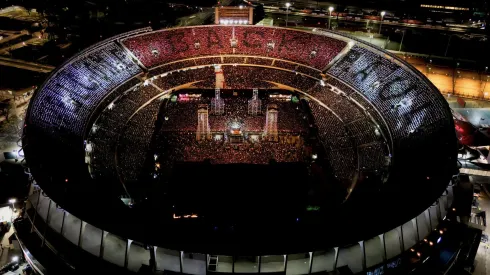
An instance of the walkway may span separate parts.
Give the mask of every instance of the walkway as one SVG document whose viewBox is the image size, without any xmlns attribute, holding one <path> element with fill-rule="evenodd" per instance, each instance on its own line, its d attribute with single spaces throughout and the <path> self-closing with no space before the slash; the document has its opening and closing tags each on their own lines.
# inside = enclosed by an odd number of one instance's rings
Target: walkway
<svg viewBox="0 0 490 275">
<path fill-rule="evenodd" d="M 20 69 L 22 69 L 29 70 L 37 72 L 48 73 L 55 69 L 55 67 L 48 65 L 41 64 L 15 59 L 4 57 L 0 57 L 0 65 L 8 66 L 13 67 Z"/>
<path fill-rule="evenodd" d="M 16 241 L 11 244 L 9 242 L 9 238 L 14 234 L 14 230 L 13 225 L 8 232 L 1 238 L 0 243 L 4 249 L 0 249 L 0 267 L 6 265 L 11 261 L 14 256 L 21 258 L 22 254 L 21 250 Z M 12 217 L 12 212 L 9 206 L 0 208 L 0 221 L 6 221 L 4 220 L 10 221 Z"/>
<path fill-rule="evenodd" d="M 477 253 L 475 260 L 475 266 L 474 275 L 486 275 L 490 274 L 490 243 L 486 242 L 481 242 L 479 247 Z M 479 199 L 478 200 L 480 209 L 487 212 L 487 217 L 490 212 L 490 198 L 488 192 L 481 191 Z M 485 184 L 489 189 L 490 178 L 474 177 L 479 182 Z M 483 234 L 490 237 L 490 226 L 487 226 Z"/>
</svg>

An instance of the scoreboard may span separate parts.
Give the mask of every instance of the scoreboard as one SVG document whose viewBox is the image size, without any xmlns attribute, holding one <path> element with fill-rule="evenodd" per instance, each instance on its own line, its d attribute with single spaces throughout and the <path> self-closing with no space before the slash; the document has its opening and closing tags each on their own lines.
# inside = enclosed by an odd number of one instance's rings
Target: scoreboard
<svg viewBox="0 0 490 275">
<path fill-rule="evenodd" d="M 237 7 L 215 7 L 215 24 L 226 25 L 232 25 L 230 24 L 236 25 L 238 24 L 243 25 L 249 25 L 253 24 L 253 8 L 246 6 L 241 6 Z"/>
</svg>

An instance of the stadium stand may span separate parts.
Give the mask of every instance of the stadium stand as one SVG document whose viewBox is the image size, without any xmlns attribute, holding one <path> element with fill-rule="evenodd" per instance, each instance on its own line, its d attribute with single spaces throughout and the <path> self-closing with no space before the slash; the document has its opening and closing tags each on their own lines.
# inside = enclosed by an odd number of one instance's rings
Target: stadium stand
<svg viewBox="0 0 490 275">
<path fill-rule="evenodd" d="M 35 113 L 35 116 L 29 116 L 31 122 L 43 127 L 46 131 L 51 131 L 55 135 L 55 131 L 67 132 L 69 134 L 82 135 L 85 128 L 86 119 L 90 116 L 92 108 L 98 105 L 100 101 L 118 85 L 142 71 L 115 43 L 109 43 L 78 56 L 55 73 L 41 88 L 43 92 L 36 95 L 31 104 L 31 113 Z"/>
<path fill-rule="evenodd" d="M 345 47 L 346 43 L 326 36 L 312 35 L 306 32 L 264 27 L 258 27 L 250 28 L 246 26 L 215 26 L 211 27 L 201 26 L 200 27 L 173 29 L 155 32 L 129 37 L 121 41 L 146 67 L 150 68 L 185 58 L 210 55 L 239 54 L 257 56 L 266 56 L 293 61 L 319 69 L 325 68 L 332 59 Z M 236 45 L 231 44 L 232 39 L 237 41 Z"/>
</svg>

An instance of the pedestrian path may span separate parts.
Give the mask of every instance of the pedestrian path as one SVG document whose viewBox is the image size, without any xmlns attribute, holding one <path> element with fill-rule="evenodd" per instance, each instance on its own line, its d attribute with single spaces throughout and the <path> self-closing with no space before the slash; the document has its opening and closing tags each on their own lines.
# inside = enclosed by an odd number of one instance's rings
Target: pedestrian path
<svg viewBox="0 0 490 275">
<path fill-rule="evenodd" d="M 477 254 L 475 258 L 475 269 L 473 273 L 475 275 L 486 275 L 490 274 L 490 244 L 489 240 L 490 232 L 490 226 L 487 226 L 484 231 L 482 235 L 482 240 L 478 249 Z M 487 215 L 490 213 L 490 199 L 487 193 L 482 191 L 478 200 L 479 202 L 479 206 L 482 211 L 486 211 Z"/>
</svg>

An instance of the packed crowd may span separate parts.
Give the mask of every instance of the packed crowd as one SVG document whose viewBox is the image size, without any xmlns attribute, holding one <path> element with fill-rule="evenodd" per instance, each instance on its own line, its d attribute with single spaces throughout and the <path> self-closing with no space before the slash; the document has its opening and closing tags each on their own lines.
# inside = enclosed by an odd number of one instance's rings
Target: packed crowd
<svg viewBox="0 0 490 275">
<path fill-rule="evenodd" d="M 211 57 L 209 58 L 203 58 L 195 59 L 196 66 L 197 65 L 199 66 L 204 65 L 210 65 L 219 64 L 223 63 L 221 57 Z"/>
<path fill-rule="evenodd" d="M 149 153 L 151 143 L 156 127 L 156 121 L 162 102 L 158 100 L 155 100 L 135 114 L 127 124 L 124 131 L 117 142 L 117 162 L 118 170 L 122 178 L 125 182 L 138 180 L 139 177 L 144 167 L 147 162 L 147 158 L 150 158 L 154 155 Z"/>
<path fill-rule="evenodd" d="M 357 156 L 354 145 L 349 138 L 349 135 L 342 122 L 326 109 L 313 101 L 309 101 L 308 104 L 314 119 L 317 128 L 320 141 L 329 153 L 329 160 L 335 176 L 341 179 L 347 180 L 351 179 L 356 168 Z"/>
<path fill-rule="evenodd" d="M 247 66 L 221 65 L 225 81 L 224 87 L 228 89 L 248 89 L 253 88 L 268 89 L 277 86 L 271 82 L 283 84 L 303 91 L 307 91 L 318 85 L 318 80 L 299 74 L 277 69 Z M 203 68 L 197 68 L 190 70 L 176 72 L 169 74 L 165 77 L 156 79 L 154 83 L 162 89 L 167 89 L 173 87 L 172 85 L 181 84 L 198 80 L 203 80 L 193 86 L 206 89 L 212 89 L 216 87 L 214 67 L 205 67 Z M 176 79 L 172 78 L 179 77 Z"/>
<path fill-rule="evenodd" d="M 239 88 L 252 87 L 267 88 L 267 86 L 255 86 L 258 85 L 266 85 L 267 81 L 287 85 L 296 89 L 303 91 L 309 90 L 318 84 L 318 80 L 288 71 L 267 68 L 240 66 L 222 66 L 226 82 L 228 86 Z"/>
<path fill-rule="evenodd" d="M 190 59 L 192 60 L 186 60 L 178 61 L 156 67 L 149 71 L 149 77 L 151 77 L 162 74 L 168 72 L 181 69 L 186 68 L 197 66 L 197 65 L 194 59 Z"/>
<path fill-rule="evenodd" d="M 134 115 L 129 122 L 125 123 L 138 106 L 159 92 L 154 87 L 141 85 L 132 90 L 115 102 L 111 109 L 103 112 L 96 124 L 98 129 L 89 138 L 95 146 L 93 163 L 96 173 L 103 173 L 99 170 L 105 169 L 104 173 L 114 173 L 116 167 L 110 167 L 117 156 L 117 170 L 125 181 L 137 180 L 147 160 L 151 140 L 156 141 L 154 149 L 161 155 L 166 155 L 164 163 L 170 165 L 176 161 L 203 161 L 208 159 L 215 163 L 245 163 L 266 164 L 272 159 L 282 162 L 298 161 L 304 158 L 303 146 L 295 146 L 286 142 L 268 142 L 264 140 L 258 142 L 246 141 L 240 146 L 234 146 L 223 141 L 233 125 L 238 125 L 244 133 L 260 135 L 264 131 L 266 106 L 274 103 L 278 108 L 278 128 L 280 135 L 301 135 L 307 133 L 308 128 L 305 111 L 296 104 L 263 97 L 261 114 L 257 116 L 248 115 L 248 96 L 222 96 L 225 103 L 225 114 L 218 116 L 212 115 L 208 117 L 211 133 L 220 133 L 222 138 L 196 142 L 197 116 L 198 105 L 204 104 L 210 106 L 211 96 L 204 96 L 199 99 L 170 102 L 156 100 Z M 357 167 L 357 146 L 371 142 L 376 145 L 362 147 L 362 154 L 370 154 L 367 156 L 360 156 L 360 164 L 367 170 L 381 167 L 384 159 L 383 151 L 375 144 L 380 138 L 374 135 L 372 124 L 363 118 L 344 124 L 326 109 L 313 101 L 309 101 L 309 106 L 317 127 L 320 140 L 328 150 L 335 175 L 347 181 Z M 159 116 L 162 125 L 157 129 L 154 124 Z M 117 147 L 113 143 L 117 140 Z"/>
<path fill-rule="evenodd" d="M 277 60 L 274 61 L 274 66 L 277 67 L 287 69 L 292 71 L 296 70 L 298 66 L 296 64 L 283 61 Z"/>
<path fill-rule="evenodd" d="M 164 76 L 159 76 L 154 78 L 153 82 L 155 85 L 164 90 L 168 90 L 177 86 L 193 82 L 200 81 L 204 81 L 208 85 L 212 85 L 208 88 L 215 88 L 215 69 L 211 66 L 206 67 L 198 68 L 176 71 L 172 73 L 169 73 Z M 202 84 L 195 84 L 198 85 L 204 85 Z"/>
<path fill-rule="evenodd" d="M 434 124 L 442 120 L 447 120 L 447 108 L 444 107 L 439 94 L 430 90 L 430 87 L 416 76 L 388 59 L 375 53 L 355 45 L 350 52 L 331 67 L 328 72 L 336 78 L 341 79 L 361 92 L 366 96 L 369 101 L 373 103 L 386 119 L 387 123 L 391 129 L 395 138 L 401 138 L 406 137 L 425 126 Z M 427 130 L 425 134 L 431 134 Z"/>
<path fill-rule="evenodd" d="M 268 57 L 258 57 L 225 55 L 221 57 L 198 57 L 186 60 L 173 62 L 155 67 L 149 71 L 149 77 L 162 74 L 164 73 L 183 69 L 197 66 L 212 65 L 217 64 L 240 65 L 248 64 L 255 65 L 260 65 L 276 67 L 286 69 L 290 71 L 303 73 L 311 76 L 317 78 L 320 76 L 320 71 L 312 68 L 281 60 Z"/>
<path fill-rule="evenodd" d="M 298 147 L 291 144 L 283 143 L 262 141 L 258 142 L 245 142 L 240 145 L 234 145 L 217 140 L 196 141 L 195 133 L 167 133 L 163 138 L 165 143 L 171 149 L 164 151 L 159 151 L 164 158 L 163 163 L 168 166 L 172 166 L 176 162 L 180 162 L 184 161 L 191 162 L 200 162 L 208 160 L 212 163 L 217 164 L 243 163 L 252 164 L 267 164 L 272 160 L 279 162 L 294 162 L 303 161 L 304 155 L 302 147 Z M 160 149 L 165 150 L 162 146 Z"/>
<path fill-rule="evenodd" d="M 283 132 L 302 133 L 306 132 L 306 124 L 302 110 L 299 109 L 299 105 L 290 102 L 286 102 L 263 98 L 261 114 L 257 116 L 248 115 L 248 103 L 249 97 L 223 97 L 225 105 L 225 113 L 222 115 L 211 115 L 212 111 L 208 109 L 210 114 L 208 118 L 211 132 L 224 132 L 230 130 L 231 123 L 236 122 L 242 127 L 241 130 L 248 132 L 260 132 L 264 130 L 267 105 L 274 104 L 278 107 L 278 131 Z M 169 132 L 195 132 L 197 128 L 197 114 L 198 106 L 202 104 L 210 105 L 211 97 L 204 97 L 198 100 L 184 101 L 168 104 L 165 113 L 166 120 L 163 122 L 162 131 Z"/>
<path fill-rule="evenodd" d="M 192 28 L 165 30 L 125 39 L 123 43 L 146 67 L 150 68 L 176 60 L 199 56 L 227 54 L 234 54 L 266 56 L 289 60 L 308 65 L 321 70 L 345 47 L 346 43 L 329 37 L 300 31 L 262 27 L 230 26 L 219 26 L 207 27 L 201 26 Z"/>
<path fill-rule="evenodd" d="M 263 65 L 268 66 L 272 66 L 272 64 L 273 60 L 269 58 L 251 57 L 247 57 L 245 62 L 246 64 Z"/>
<path fill-rule="evenodd" d="M 133 76 L 141 72 L 140 68 L 130 60 L 127 54 L 114 43 L 109 43 L 94 51 L 90 51 L 78 57 L 57 72 L 55 76 L 50 78 L 39 94 L 32 100 L 29 121 L 47 129 L 55 127 L 63 130 L 63 132 L 79 135 L 84 131 L 85 123 L 91 113 L 91 110 L 97 106 L 102 99 L 118 85 Z"/>
<path fill-rule="evenodd" d="M 264 75 L 260 68 L 255 67 L 233 66 L 222 66 L 224 77 L 225 77 L 226 87 L 232 89 L 246 89 L 251 87 L 265 89 L 273 87 L 274 85 L 264 81 Z"/>
<path fill-rule="evenodd" d="M 353 141 L 356 146 L 358 146 L 376 141 L 381 140 L 381 136 L 376 135 L 376 129 L 374 124 L 367 118 L 361 118 L 363 119 L 356 120 L 345 124 L 345 127 Z"/>
<path fill-rule="evenodd" d="M 320 105 L 314 101 L 308 101 L 308 104 L 314 119 L 316 127 L 318 128 L 318 134 L 322 143 L 324 143 L 325 147 L 333 149 L 338 148 L 338 144 L 334 143 L 338 138 L 349 137 L 348 133 L 345 128 L 343 123 L 328 110 Z M 352 147 L 352 144 L 344 144 L 350 147 Z"/>
<path fill-rule="evenodd" d="M 329 87 L 324 86 L 322 87 L 316 87 L 310 90 L 309 94 L 317 99 L 326 105 L 341 118 L 344 122 L 348 122 L 364 118 L 364 115 L 360 109 L 353 103 L 343 96 L 340 95 L 335 92 Z"/>
<path fill-rule="evenodd" d="M 359 168 L 362 170 L 376 170 L 383 169 L 386 165 L 386 145 L 380 142 L 376 142 L 365 146 L 358 147 L 359 163 Z"/>
<path fill-rule="evenodd" d="M 337 178 L 345 180 L 347 183 L 351 183 L 353 177 L 357 171 L 356 172 L 357 166 L 357 161 L 358 155 L 354 148 L 345 148 L 341 149 L 336 149 L 329 151 L 329 156 L 330 164 L 334 172 L 334 174 Z"/>
<path fill-rule="evenodd" d="M 136 114 L 137 109 L 159 93 L 157 89 L 150 85 L 146 86 L 142 85 L 138 85 L 124 91 L 121 96 L 108 106 L 99 116 L 89 133 L 87 139 L 92 145 L 93 151 L 91 163 L 95 175 L 102 175 L 102 173 L 113 175 L 115 171 L 114 160 L 116 149 L 116 142 L 122 136 L 132 115 L 136 113 L 134 118 L 130 122 L 141 116 L 140 111 Z M 159 104 L 161 102 L 156 99 L 150 106 L 156 102 Z M 142 112 L 150 108 L 147 106 Z M 143 125 L 142 121 L 136 125 Z"/>
</svg>

